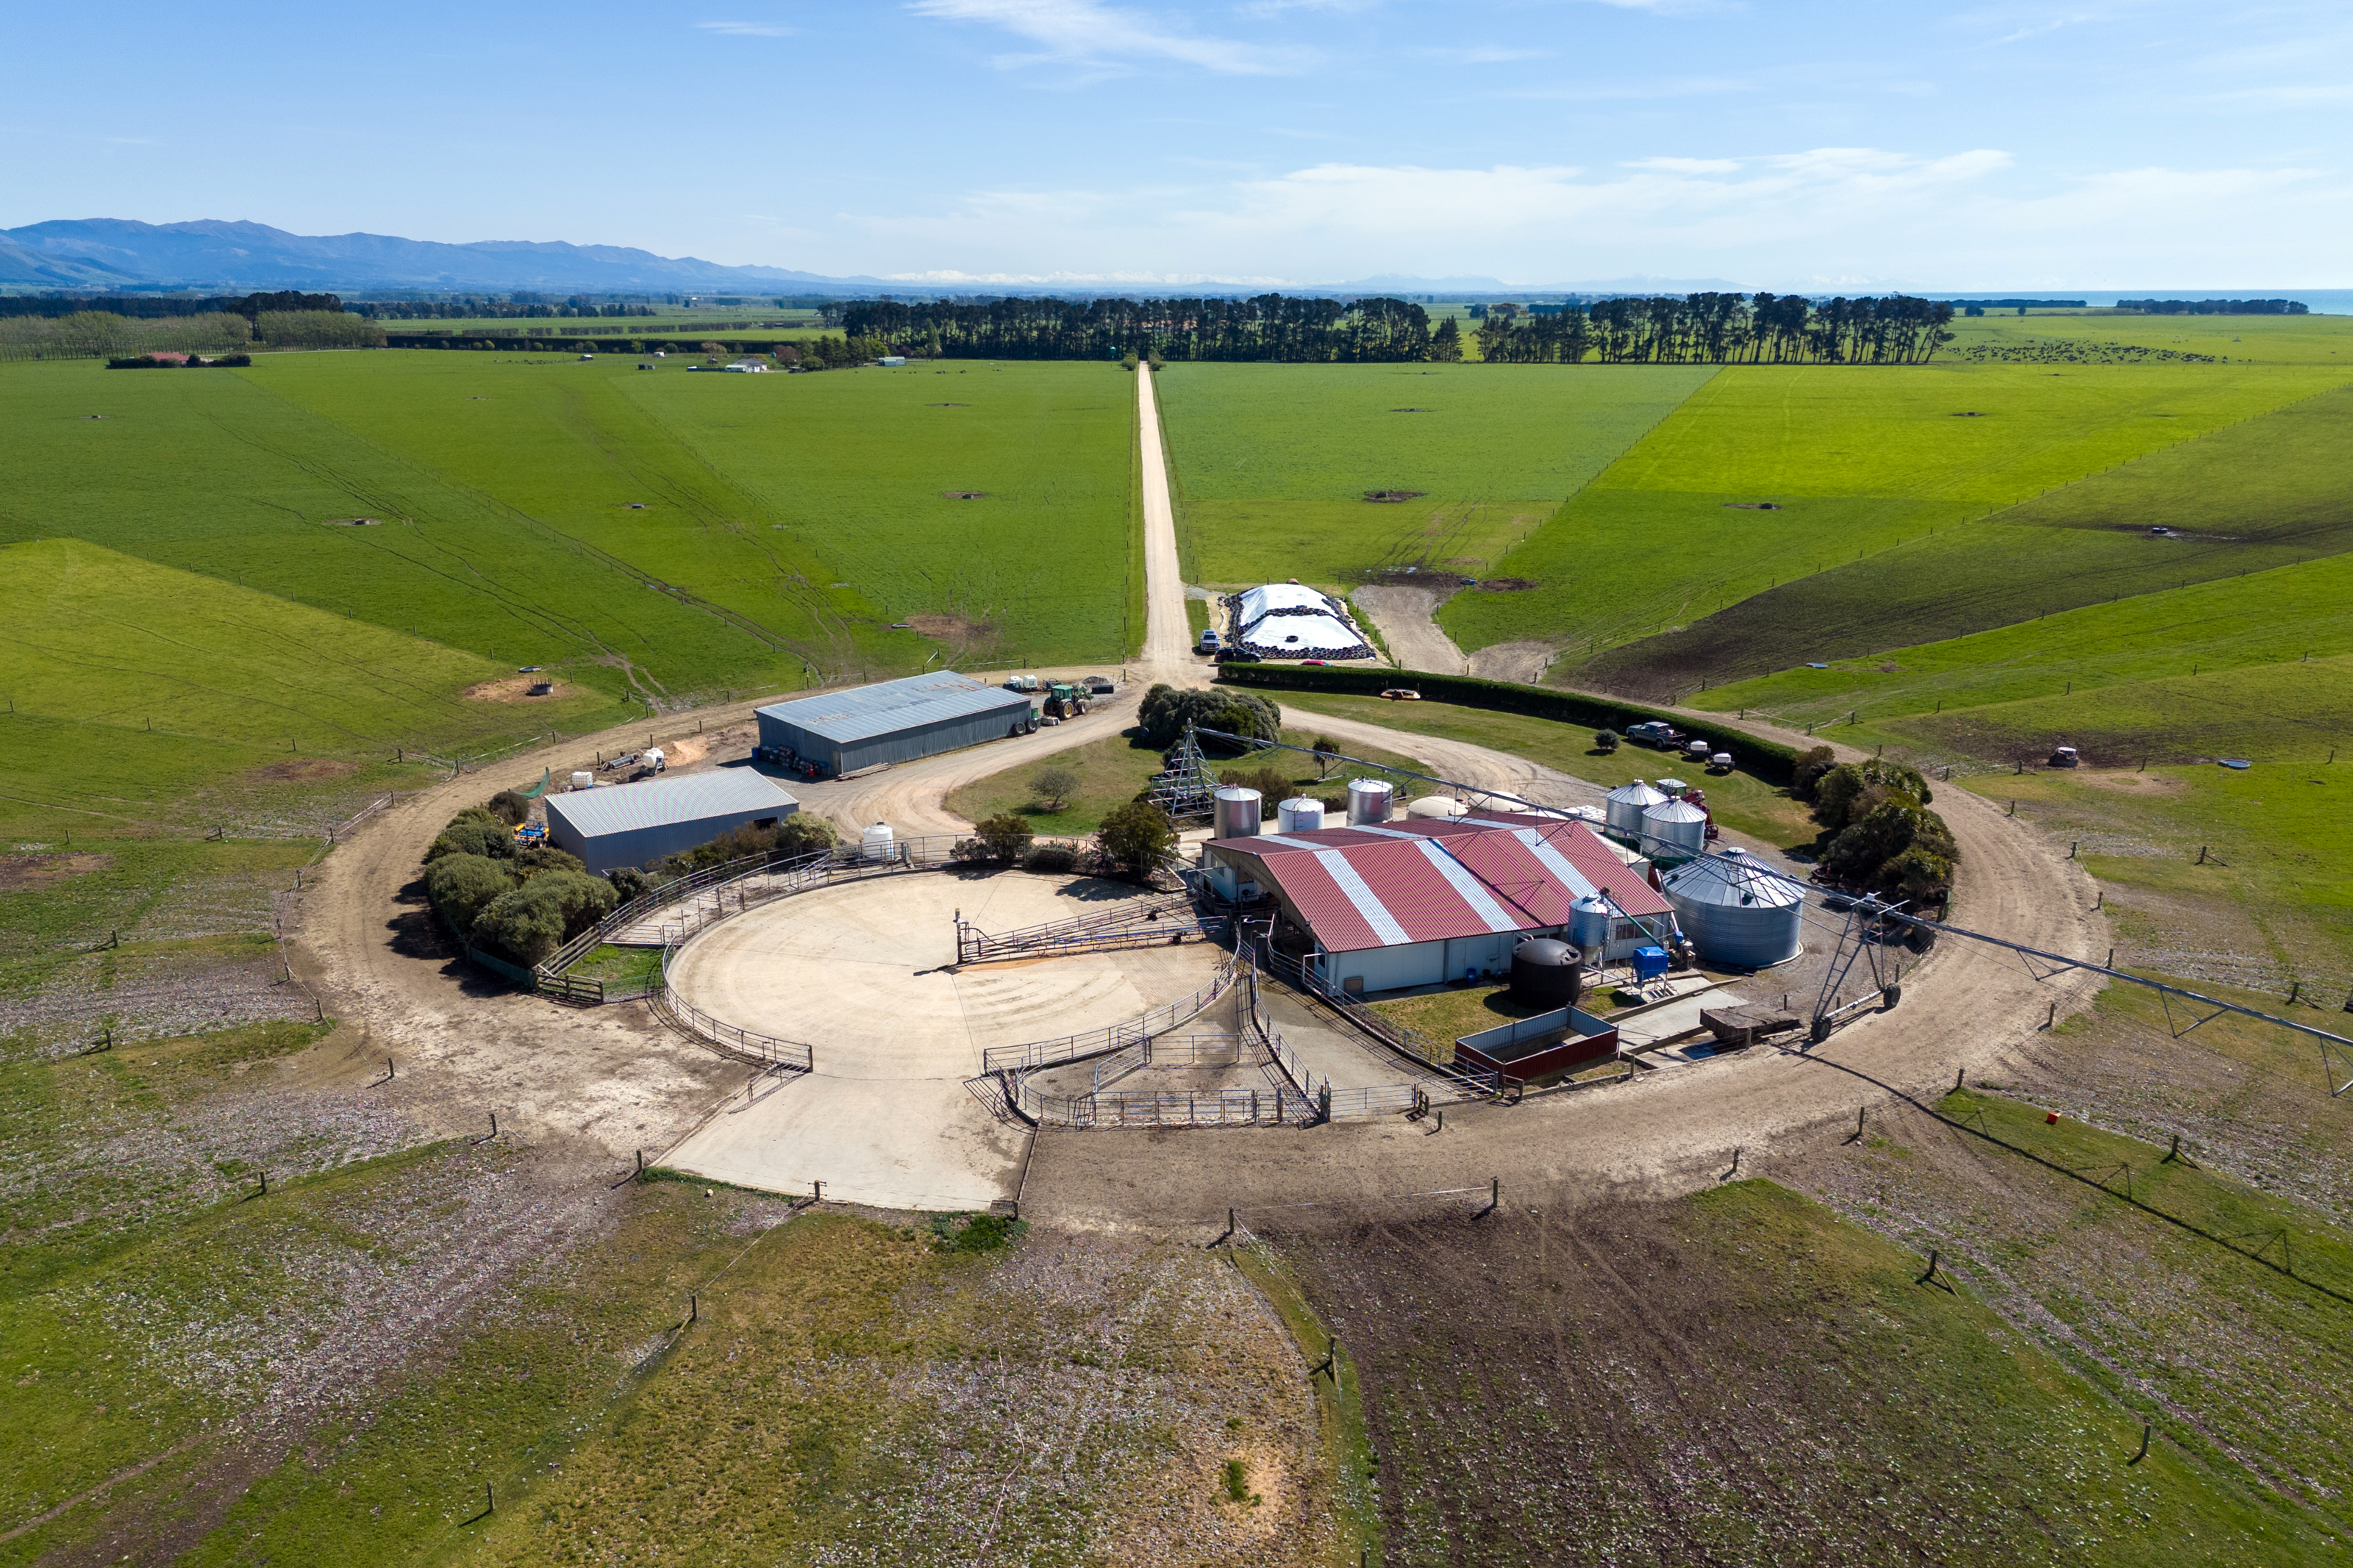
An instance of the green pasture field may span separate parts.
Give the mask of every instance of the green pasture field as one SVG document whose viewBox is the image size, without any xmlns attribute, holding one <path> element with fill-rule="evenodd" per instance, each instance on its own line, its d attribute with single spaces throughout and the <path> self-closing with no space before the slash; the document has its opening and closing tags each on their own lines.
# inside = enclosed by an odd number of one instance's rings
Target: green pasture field
<svg viewBox="0 0 2353 1568">
<path fill-rule="evenodd" d="M 1818 833 L 1804 805 L 1745 770 L 1717 776 L 1696 772 L 1676 758 L 1628 742 L 1608 754 L 1593 749 L 1593 729 L 1562 724 L 1545 719 L 1431 701 L 1393 702 L 1377 698 L 1289 691 L 1281 694 L 1287 711 L 1303 729 L 1316 712 L 1495 748 L 1609 789 L 1640 777 L 1679 776 L 1704 790 L 1712 815 L 1722 826 L 1783 848 L 1811 845 Z"/>
<path fill-rule="evenodd" d="M 2353 387 L 2302 397 L 2271 412 L 2160 449 L 1990 515 L 1749 597 L 1674 633 L 1617 647 L 1587 663 L 1573 679 L 1599 685 L 1640 685 L 1651 695 L 1939 640 L 2084 606 L 2122 602 L 2116 626 L 2142 624 L 2131 600 L 2202 582 L 2227 580 L 2353 549 L 2353 510 L 2344 454 L 2353 446 Z M 2273 575 L 2280 592 L 2310 600 L 2291 577 Z M 2204 373 L 2217 379 L 2271 373 L 2214 368 Z M 2126 368 L 2091 374 L 2135 377 L 2149 373 Z M 2295 637 L 2288 616 L 2274 613 L 2282 632 Z"/>
<path fill-rule="evenodd" d="M 0 415 L 13 433 L 0 458 L 0 541 L 70 536 L 459 649 L 508 668 L 536 663 L 614 698 L 797 685 L 808 658 L 779 650 L 681 594 L 654 593 L 575 538 L 472 480 L 512 475 L 443 472 L 437 453 L 405 458 L 302 405 L 301 399 L 338 386 L 396 427 L 436 413 L 440 403 L 486 415 L 493 391 L 537 385 L 578 366 L 570 386 L 585 392 L 597 367 L 579 362 L 422 352 L 262 355 L 250 370 L 171 374 L 110 372 L 93 361 L 0 366 Z M 656 444 L 628 489 L 675 478 L 669 499 L 681 506 L 716 488 L 706 469 Z M 817 658 L 826 645 L 813 618 L 776 616 L 777 637 Z M 602 468 L 631 455 L 616 437 L 617 452 L 575 441 L 556 458 Z M 740 546 L 711 555 L 739 571 L 769 559 Z M 648 571 L 711 564 L 656 557 Z M 705 531 L 671 529 L 699 542 Z M 380 526 L 343 526 L 362 516 Z"/>
<path fill-rule="evenodd" d="M 399 746 L 449 753 L 499 739 L 529 722 L 582 732 L 626 721 L 630 710 L 593 688 L 536 700 L 499 702 L 468 699 L 467 689 L 512 678 L 516 671 L 476 654 L 71 538 L 0 545 L 0 677 L 16 715 L 93 727 L 87 749 L 109 749 L 108 731 L 158 732 L 249 748 L 270 756 L 385 756 Z"/>
<path fill-rule="evenodd" d="M 965 784 L 946 797 L 946 807 L 976 823 L 1007 812 L 1024 817 L 1038 834 L 1078 836 L 1094 832 L 1109 811 L 1135 798 L 1163 768 L 1163 753 L 1124 734 L 1025 763 Z M 1312 758 L 1266 748 L 1237 758 L 1210 757 L 1211 771 L 1275 769 L 1292 779 L 1300 793 L 1324 798 L 1345 795 L 1347 779 L 1365 776 L 1388 778 L 1407 800 L 1421 792 L 1412 782 L 1378 770 L 1336 768 L 1320 779 Z M 1048 811 L 1030 784 L 1047 767 L 1064 767 L 1078 776 L 1081 784 L 1060 811 Z M 1377 751 L 1365 761 L 1427 773 L 1428 765 L 1410 757 Z M 1281 740 L 1292 746 L 1310 747 L 1316 736 L 1312 727 L 1285 726 Z M 1266 801 L 1261 808 L 1271 820 L 1275 802 Z"/>
<path fill-rule="evenodd" d="M 1529 637 L 1590 652 L 1695 624 L 1730 605 L 1905 547 L 1975 551 L 1974 535 L 1948 542 L 1944 533 L 2145 456 L 2327 390 L 2337 377 L 2327 368 L 2162 365 L 2080 367 L 2061 373 L 2033 366 L 1734 367 L 1722 372 L 1498 566 L 1496 574 L 1535 580 L 1530 592 L 1458 594 L 1440 620 L 1466 647 Z M 2339 416 L 2333 405 L 2294 426 L 2295 438 Z"/>
<path fill-rule="evenodd" d="M 1482 576 L 1521 538 L 1716 372 L 1713 366 L 1277 365 L 1172 363 L 1157 382 L 1176 502 L 1179 542 L 1187 581 L 1211 585 L 1243 585 L 1293 577 L 1342 587 L 1408 565 Z M 1366 502 L 1370 490 L 1424 491 L 1403 503 Z"/>
<path fill-rule="evenodd" d="M 2353 317 L 2327 315 L 2280 316 L 2154 316 L 2133 312 L 2089 311 L 2036 311 L 2023 318 L 1989 311 L 1984 318 L 1956 317 L 1951 325 L 1956 342 L 1940 351 L 1940 357 L 1956 357 L 1973 347 L 1998 348 L 2037 343 L 2094 345 L 2114 342 L 2227 360 L 2232 365 L 2250 363 L 2322 365 L 2353 371 Z"/>
<path fill-rule="evenodd" d="M 273 366 L 272 387 L 290 402 L 378 447 L 786 636 L 814 667 L 836 677 L 904 675 L 933 663 L 1114 659 L 1141 632 L 1127 626 L 1131 570 L 1141 583 L 1140 539 L 1129 530 L 1131 385 L 1115 365 L 1063 363 L 966 364 L 752 376 L 691 373 L 675 358 L 647 373 L 628 356 L 586 361 L 416 351 L 366 355 L 362 374 L 310 355 L 290 370 Z M 645 590 L 622 579 L 616 588 L 641 601 Z M 945 499 L 960 489 L 985 492 L 978 501 Z"/>
<path fill-rule="evenodd" d="M 2087 699 L 2073 713 L 2099 729 L 2116 729 L 2108 715 L 2094 716 L 2087 698 L 2093 689 L 2353 653 L 2353 553 L 2337 556 L 2063 611 L 1989 631 L 1829 662 L 1828 669 L 1794 668 L 1691 694 L 1686 705 L 1716 711 L 1757 710 L 1785 723 L 1829 723 L 1859 712 L 1873 725 L 1905 717 L 2080 693 Z M 2265 710 L 2253 710 L 2246 721 L 2267 733 L 2250 741 L 2232 721 L 2231 736 L 2194 749 L 2213 755 L 2217 747 L 2274 748 L 2301 730 L 2292 715 L 2284 730 Z"/>
<path fill-rule="evenodd" d="M 2059 735 L 2078 747 L 2086 761 L 2116 767 L 2141 759 L 2178 762 L 2234 757 L 2285 763 L 2325 763 L 2341 749 L 2353 763 L 2353 654 L 2102 686 L 2081 694 L 2052 695 L 1896 720 L 1889 727 L 1940 749 L 1984 758 L 2041 760 Z"/>
<path fill-rule="evenodd" d="M 2331 765 L 2320 758 L 2259 763 L 2244 772 L 2209 765 L 2152 763 L 2145 773 L 2135 770 L 2045 770 L 1957 775 L 1955 784 L 1998 802 L 2010 802 L 2055 845 L 2082 844 L 2079 858 L 2098 880 L 2128 892 L 2163 928 L 2161 944 L 2192 956 L 2241 953 L 2258 968 L 2328 989 L 2327 1004 L 2340 1003 L 2353 967 L 2353 864 L 2343 852 L 2346 825 L 2353 819 L 2353 749 Z M 2139 938 L 2120 929 L 2119 941 L 2128 958 Z M 1843 743 L 1850 731 L 1829 731 Z"/>
</svg>

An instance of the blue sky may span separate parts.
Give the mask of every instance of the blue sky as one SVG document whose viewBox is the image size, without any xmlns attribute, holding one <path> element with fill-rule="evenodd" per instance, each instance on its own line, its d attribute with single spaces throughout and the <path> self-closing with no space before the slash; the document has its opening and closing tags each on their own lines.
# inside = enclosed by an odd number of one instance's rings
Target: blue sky
<svg viewBox="0 0 2353 1568">
<path fill-rule="evenodd" d="M 58 217 L 246 218 L 307 234 L 364 230 L 432 239 L 571 239 L 820 272 L 984 281 L 1335 281 L 1386 275 L 1493 277 L 1515 286 L 1648 277 L 1779 288 L 2343 287 L 2353 282 L 2353 5 L 2308 4 L 1864 5 L 1748 0 L 1255 0 L 1182 6 L 1071 0 L 919 0 L 852 5 L 775 0 L 342 7 L 245 5 L 207 11 L 134 0 L 104 15 L 19 5 L 7 23 L 19 67 L 0 113 L 0 226 Z"/>
</svg>

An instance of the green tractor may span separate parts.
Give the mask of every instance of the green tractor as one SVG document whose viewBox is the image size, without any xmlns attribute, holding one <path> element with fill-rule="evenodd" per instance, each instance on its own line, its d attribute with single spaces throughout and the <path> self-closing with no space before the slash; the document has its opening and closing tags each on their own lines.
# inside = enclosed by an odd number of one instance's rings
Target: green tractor
<svg viewBox="0 0 2353 1568">
<path fill-rule="evenodd" d="M 1088 711 L 1086 694 L 1075 683 L 1055 682 L 1050 685 L 1043 710 L 1045 716 L 1060 721 L 1082 715 Z"/>
</svg>

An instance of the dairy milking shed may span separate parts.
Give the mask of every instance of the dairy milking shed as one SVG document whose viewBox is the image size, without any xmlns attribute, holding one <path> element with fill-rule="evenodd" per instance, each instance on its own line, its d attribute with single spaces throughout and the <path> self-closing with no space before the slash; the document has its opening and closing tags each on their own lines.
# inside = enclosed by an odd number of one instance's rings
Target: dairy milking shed
<svg viewBox="0 0 2353 1568">
<path fill-rule="evenodd" d="M 1032 718 L 1028 696 L 992 687 L 951 671 L 935 672 L 773 704 L 757 710 L 761 754 L 785 764 L 814 766 L 816 777 L 836 777 L 880 764 L 905 762 L 1023 731 Z"/>
<path fill-rule="evenodd" d="M 579 858 L 590 873 L 602 873 L 618 867 L 637 867 L 702 846 L 740 826 L 772 826 L 799 809 L 796 799 L 767 778 L 748 768 L 727 768 L 703 773 L 550 795 L 545 801 L 549 837 L 556 847 Z"/>
<path fill-rule="evenodd" d="M 1316 950 L 1310 959 L 1328 981 L 1353 994 L 1437 984 L 1472 972 L 1507 972 L 1514 946 L 1528 936 L 1558 936 L 1584 951 L 1588 963 L 1623 960 L 1641 945 L 1668 946 L 1676 928 L 1670 904 L 1581 822 L 1531 813 L 1492 811 L 1458 817 L 1353 822 L 1345 827 L 1244 834 L 1211 839 L 1202 847 L 1202 868 L 1220 896 L 1246 900 L 1271 896 L 1282 909 L 1281 924 L 1306 934 Z"/>
</svg>

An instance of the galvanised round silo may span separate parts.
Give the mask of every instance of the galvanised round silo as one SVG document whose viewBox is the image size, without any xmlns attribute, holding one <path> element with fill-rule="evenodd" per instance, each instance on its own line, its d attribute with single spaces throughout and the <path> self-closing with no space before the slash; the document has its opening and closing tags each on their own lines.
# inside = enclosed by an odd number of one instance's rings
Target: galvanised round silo
<svg viewBox="0 0 2353 1568">
<path fill-rule="evenodd" d="M 1801 948 L 1802 888 L 1777 875 L 1740 848 L 1692 859 L 1662 874 L 1662 887 L 1685 934 L 1704 962 L 1733 967 L 1763 968 L 1794 958 Z"/>
</svg>

